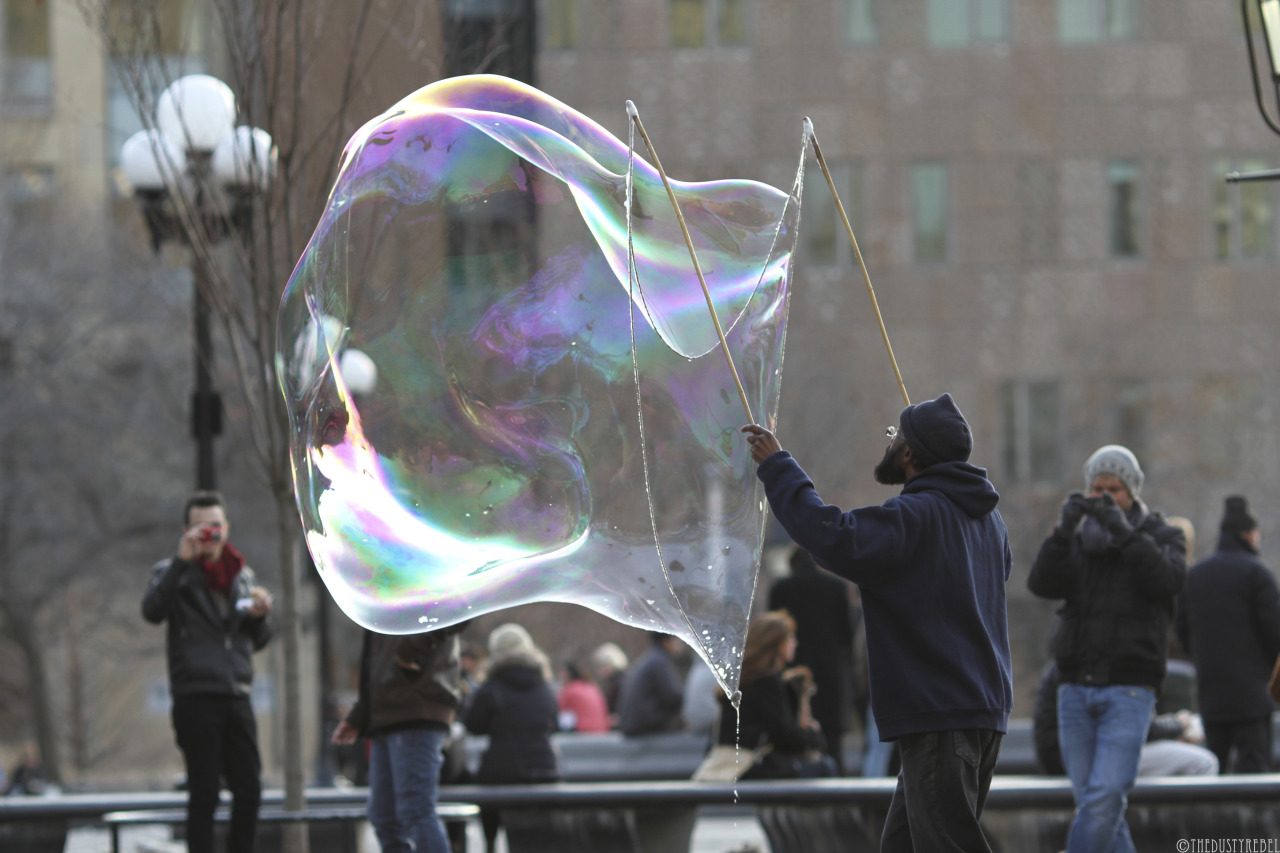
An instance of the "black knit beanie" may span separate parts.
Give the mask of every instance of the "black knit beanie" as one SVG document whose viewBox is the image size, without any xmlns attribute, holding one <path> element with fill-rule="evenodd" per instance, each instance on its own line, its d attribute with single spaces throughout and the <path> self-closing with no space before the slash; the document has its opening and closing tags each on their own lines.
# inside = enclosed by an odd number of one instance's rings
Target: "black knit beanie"
<svg viewBox="0 0 1280 853">
<path fill-rule="evenodd" d="M 917 466 L 922 469 L 939 462 L 963 462 L 969 459 L 973 445 L 970 427 L 948 392 L 935 399 L 909 406 L 902 410 L 900 417 L 900 431 L 914 458 Z"/>
<path fill-rule="evenodd" d="M 1259 524 L 1257 516 L 1248 508 L 1247 497 L 1240 495 L 1226 497 L 1223 517 L 1220 530 L 1225 533 L 1243 533 L 1257 528 Z"/>
</svg>

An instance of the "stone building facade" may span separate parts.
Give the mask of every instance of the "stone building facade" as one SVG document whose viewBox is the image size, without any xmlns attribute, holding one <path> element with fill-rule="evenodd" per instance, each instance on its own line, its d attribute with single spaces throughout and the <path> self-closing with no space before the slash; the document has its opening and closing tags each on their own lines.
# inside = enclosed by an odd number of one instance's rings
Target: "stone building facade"
<svg viewBox="0 0 1280 853">
<path fill-rule="evenodd" d="M 1016 565 L 1010 593 L 1019 705 L 1027 711 L 1053 610 L 1026 592 L 1025 574 L 1066 493 L 1082 487 L 1082 462 L 1095 447 L 1117 441 L 1135 449 L 1149 477 L 1144 496 L 1154 508 L 1190 518 L 1200 533 L 1197 556 L 1213 549 L 1224 494 L 1246 492 L 1262 509 L 1264 534 L 1276 529 L 1266 507 L 1280 508 L 1277 355 L 1276 184 L 1225 185 L 1225 170 L 1276 167 L 1280 142 L 1262 123 L 1253 100 L 1238 4 L 1225 0 L 636 0 L 604 3 L 546 0 L 537 84 L 625 138 L 625 100 L 634 100 L 670 174 L 691 181 L 743 176 L 789 187 L 805 117 L 809 115 L 851 215 L 907 389 L 914 401 L 951 390 L 975 428 L 975 462 L 990 469 L 1012 534 Z M 820 177 L 810 157 L 783 384 L 779 437 L 818 477 L 825 499 L 846 505 L 885 499 L 869 475 L 902 403 L 863 283 Z"/>
</svg>

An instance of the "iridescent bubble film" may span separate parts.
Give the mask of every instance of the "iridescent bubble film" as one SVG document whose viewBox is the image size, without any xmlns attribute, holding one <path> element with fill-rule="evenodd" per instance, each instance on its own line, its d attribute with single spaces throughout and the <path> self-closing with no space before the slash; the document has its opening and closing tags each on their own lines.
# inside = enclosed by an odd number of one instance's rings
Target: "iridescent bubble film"
<svg viewBox="0 0 1280 853">
<path fill-rule="evenodd" d="M 763 538 L 764 500 L 740 427 L 747 420 L 676 219 L 657 173 L 637 154 L 629 183 L 629 147 L 588 118 L 530 87 L 499 76 L 448 79 L 421 89 L 363 127 L 348 144 L 327 208 L 288 285 L 279 315 L 278 370 L 289 409 L 296 493 L 311 553 L 334 599 L 356 622 L 385 633 L 417 633 L 531 601 L 577 603 L 631 626 L 677 634 L 713 666 L 727 691 L 735 688 Z M 754 181 L 673 182 L 755 420 L 770 426 L 776 421 L 791 257 L 799 216 L 799 181 L 788 193 Z"/>
</svg>

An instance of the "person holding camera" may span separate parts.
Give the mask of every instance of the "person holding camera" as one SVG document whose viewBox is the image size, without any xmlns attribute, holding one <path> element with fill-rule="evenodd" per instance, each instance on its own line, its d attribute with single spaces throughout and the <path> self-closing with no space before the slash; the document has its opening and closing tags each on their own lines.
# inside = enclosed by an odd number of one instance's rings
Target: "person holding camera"
<svg viewBox="0 0 1280 853">
<path fill-rule="evenodd" d="M 1174 615 L 1176 599 L 1187 581 L 1185 534 L 1148 508 L 1139 496 L 1145 477 L 1132 451 L 1116 444 L 1099 448 L 1083 466 L 1088 494 L 1072 492 L 1063 503 L 1060 522 L 1042 545 L 1029 575 L 1028 588 L 1039 597 L 1064 601 L 1055 657 L 1061 682 L 1057 692 L 1058 726 L 1062 758 L 1076 800 L 1076 813 L 1068 834 L 1067 853 L 1135 850 L 1124 816 L 1166 665 L 1168 632 Z"/>
<path fill-rule="evenodd" d="M 261 764 L 257 741 L 257 728 L 250 700 L 253 675 L 252 654 L 265 646 L 271 637 L 272 595 L 258 584 L 240 552 L 228 542 L 229 528 L 223 499 L 218 492 L 200 491 L 189 497 L 183 511 L 183 532 L 175 555 L 156 564 L 141 605 L 144 618 L 151 623 L 167 622 L 166 652 L 172 698 L 172 724 L 186 766 L 188 795 L 187 842 L 190 853 L 211 853 L 214 848 L 214 815 L 223 778 L 233 796 L 227 851 L 253 853 L 261 794 Z"/>
</svg>

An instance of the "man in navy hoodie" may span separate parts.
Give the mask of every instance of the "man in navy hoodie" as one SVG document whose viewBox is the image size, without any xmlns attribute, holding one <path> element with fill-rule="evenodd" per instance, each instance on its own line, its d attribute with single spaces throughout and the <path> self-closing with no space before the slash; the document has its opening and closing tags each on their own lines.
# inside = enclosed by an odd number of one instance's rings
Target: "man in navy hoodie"
<svg viewBox="0 0 1280 853">
<path fill-rule="evenodd" d="M 902 768 L 883 832 L 881 851 L 990 851 L 979 823 L 1012 705 L 1012 685 L 1005 588 L 1013 566 L 1006 527 L 996 507 L 999 497 L 983 469 L 967 464 L 972 448 L 971 429 L 949 394 L 903 409 L 899 427 L 874 475 L 878 483 L 904 486 L 901 494 L 882 504 L 845 511 L 822 502 L 808 476 L 768 430 L 753 424 L 744 428 L 772 510 L 794 541 L 812 554 L 820 566 L 859 585 L 863 601 L 872 707 L 883 739 L 898 743 Z"/>
</svg>

